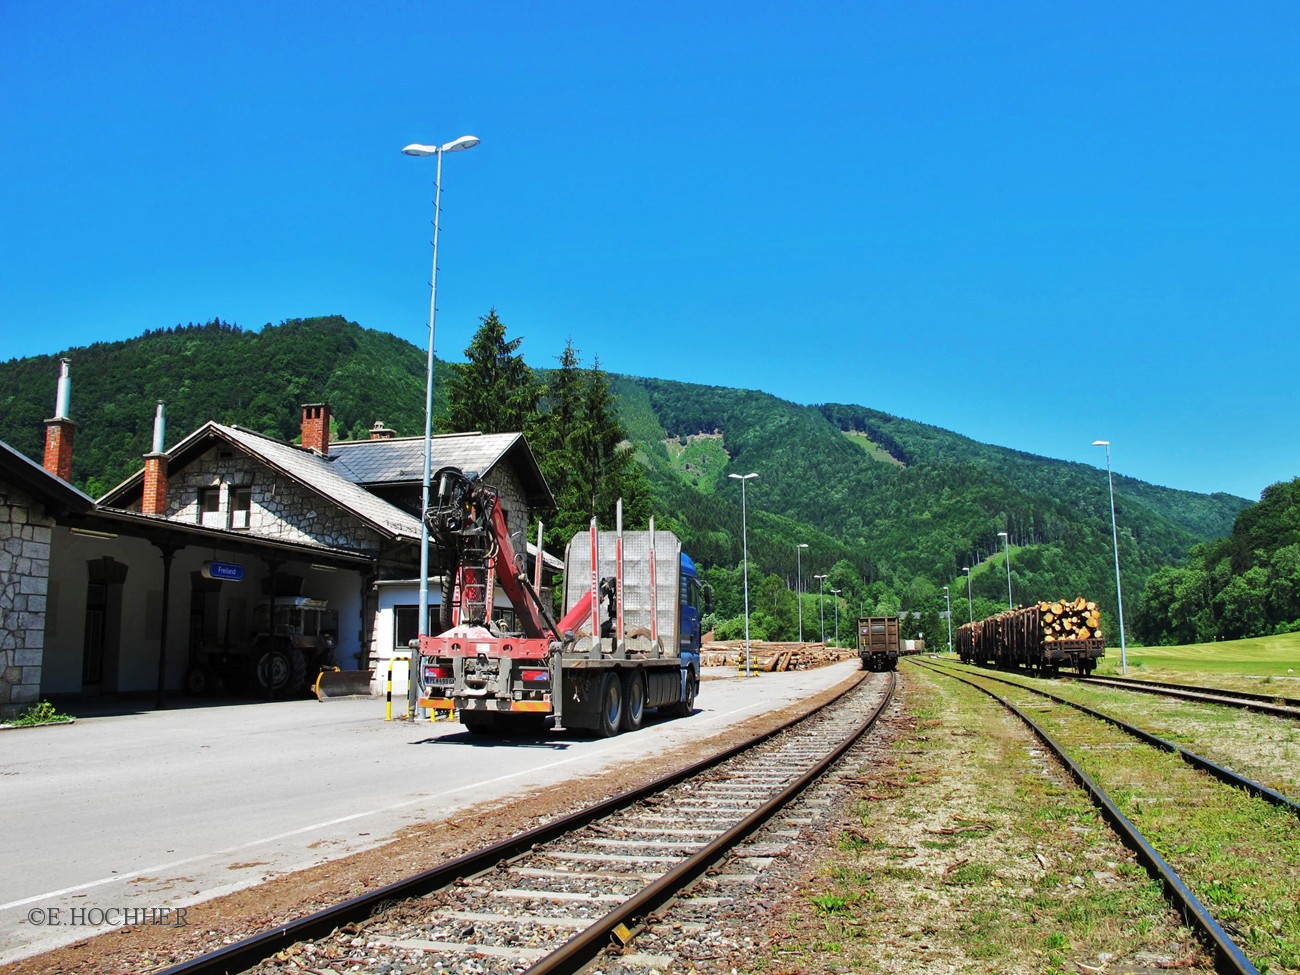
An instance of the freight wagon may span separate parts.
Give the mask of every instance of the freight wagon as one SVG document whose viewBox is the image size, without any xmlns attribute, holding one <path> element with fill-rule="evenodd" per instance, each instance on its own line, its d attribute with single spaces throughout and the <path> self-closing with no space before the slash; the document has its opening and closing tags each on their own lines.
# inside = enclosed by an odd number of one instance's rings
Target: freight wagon
<svg viewBox="0 0 1300 975">
<path fill-rule="evenodd" d="M 1095 670 L 1097 660 L 1104 656 L 1104 642 L 1099 626 L 1099 613 L 1095 603 L 1078 599 L 1036 605 L 1009 611 L 959 627 L 956 636 L 956 648 L 960 659 L 964 662 L 1008 668 L 1022 668 L 1046 675 L 1055 675 L 1063 666 L 1085 675 Z"/>
<path fill-rule="evenodd" d="M 858 647 L 863 669 L 873 671 L 895 670 L 900 653 L 899 618 L 895 616 L 886 617 L 863 617 L 858 619 Z"/>
</svg>

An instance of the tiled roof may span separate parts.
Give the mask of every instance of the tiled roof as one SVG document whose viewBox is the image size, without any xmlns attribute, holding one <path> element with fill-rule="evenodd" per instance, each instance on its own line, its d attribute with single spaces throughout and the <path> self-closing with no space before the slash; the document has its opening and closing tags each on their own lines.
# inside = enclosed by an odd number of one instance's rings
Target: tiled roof
<svg viewBox="0 0 1300 975">
<path fill-rule="evenodd" d="M 354 481 L 350 470 L 336 459 L 326 458 L 312 452 L 242 428 L 210 423 L 208 427 L 309 487 L 389 534 L 419 539 L 420 523 L 416 517 L 369 492 Z"/>
</svg>

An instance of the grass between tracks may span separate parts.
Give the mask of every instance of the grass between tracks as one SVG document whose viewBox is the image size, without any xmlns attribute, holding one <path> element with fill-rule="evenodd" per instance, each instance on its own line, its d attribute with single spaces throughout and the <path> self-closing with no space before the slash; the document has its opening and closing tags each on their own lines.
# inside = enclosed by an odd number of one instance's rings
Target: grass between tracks
<svg viewBox="0 0 1300 975">
<path fill-rule="evenodd" d="M 884 758 L 857 773 L 860 793 L 819 871 L 787 902 L 783 929 L 775 932 L 769 955 L 756 960 L 755 970 L 773 973 L 1014 972 L 1115 971 L 1115 965 L 1178 967 L 1185 971 L 1213 971 L 1210 960 L 1169 908 L 1156 885 L 1118 842 L 1088 801 L 1015 719 L 974 689 L 907 667 L 905 678 L 903 729 Z"/>
<path fill-rule="evenodd" d="M 1180 757 L 1145 746 L 1119 730 L 1062 705 L 1033 713 L 1033 717 L 1089 774 L 1162 855 L 1262 971 L 1300 971 L 1300 824 L 1293 813 L 1231 788 L 1187 765 Z M 995 690 L 1021 707 L 1036 707 L 1043 699 L 1001 684 Z"/>
</svg>

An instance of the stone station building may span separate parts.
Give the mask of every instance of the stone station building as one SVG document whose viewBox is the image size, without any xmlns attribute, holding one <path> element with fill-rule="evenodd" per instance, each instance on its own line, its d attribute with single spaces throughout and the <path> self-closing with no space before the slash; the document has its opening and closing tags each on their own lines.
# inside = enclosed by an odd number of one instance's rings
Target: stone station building
<svg viewBox="0 0 1300 975">
<path fill-rule="evenodd" d="M 304 405 L 301 446 L 210 421 L 165 451 L 162 405 L 156 418 L 153 447 L 138 472 L 95 502 L 70 484 L 74 424 L 68 419 L 65 363 L 56 418 L 47 421 L 45 469 L 0 443 L 0 718 L 39 699 L 149 693 L 161 707 L 207 656 L 251 640 L 256 606 L 274 592 L 277 597 L 301 595 L 328 601 L 337 629 L 336 663 L 345 669 L 375 668 L 393 654 L 393 627 L 379 616 L 381 583 L 417 577 L 424 438 L 398 438 L 377 422 L 368 441 L 330 443 L 330 408 L 325 404 Z M 530 510 L 553 506 L 553 498 L 523 435 L 467 433 L 435 437 L 431 442 L 432 472 L 446 465 L 477 472 L 499 491 L 517 550 L 536 554 L 526 542 Z"/>
</svg>

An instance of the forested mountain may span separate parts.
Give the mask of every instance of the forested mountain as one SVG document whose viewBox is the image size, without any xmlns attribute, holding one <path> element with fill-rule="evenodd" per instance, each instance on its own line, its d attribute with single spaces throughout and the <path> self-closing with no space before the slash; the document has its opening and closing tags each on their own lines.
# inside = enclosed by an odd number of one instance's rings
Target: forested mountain
<svg viewBox="0 0 1300 975">
<path fill-rule="evenodd" d="M 976 614 L 1006 603 L 1006 579 L 997 532 L 1009 531 L 1014 600 L 1086 594 L 1113 608 L 1115 591 L 1105 471 L 982 444 L 953 433 L 853 405 L 800 406 L 760 392 L 693 385 L 658 379 L 614 376 L 612 386 L 624 424 L 647 473 L 660 526 L 674 528 L 702 565 L 715 567 L 719 582 L 741 559 L 740 486 L 727 474 L 757 472 L 747 487 L 751 583 L 769 573 L 793 585 L 799 551 L 804 587 L 817 592 L 816 574 L 830 573 L 824 587 L 843 590 L 844 611 L 942 608 L 941 585 L 950 585 L 956 621 L 966 619 L 964 566 L 971 567 Z M 170 444 L 211 418 L 290 439 L 297 437 L 301 403 L 326 401 L 332 406 L 336 438 L 361 438 L 376 419 L 406 436 L 423 430 L 425 352 L 399 338 L 333 317 L 290 321 L 252 332 L 219 321 L 147 332 L 139 338 L 0 363 L 0 438 L 39 461 L 45 419 L 53 410 L 59 356 L 72 358 L 72 418 L 77 422 L 74 479 L 88 494 L 99 495 L 138 469 L 149 444 L 155 400 L 166 401 Z M 1247 500 L 1173 490 L 1115 476 L 1126 603 L 1134 603 L 1152 572 L 1183 560 L 1194 545 L 1227 535 Z M 534 365 L 559 361 L 562 350 L 526 349 Z M 451 376 L 439 362 L 438 400 Z M 733 594 L 722 592 L 719 613 L 728 614 Z M 771 619 L 789 615 L 773 603 Z"/>
</svg>

